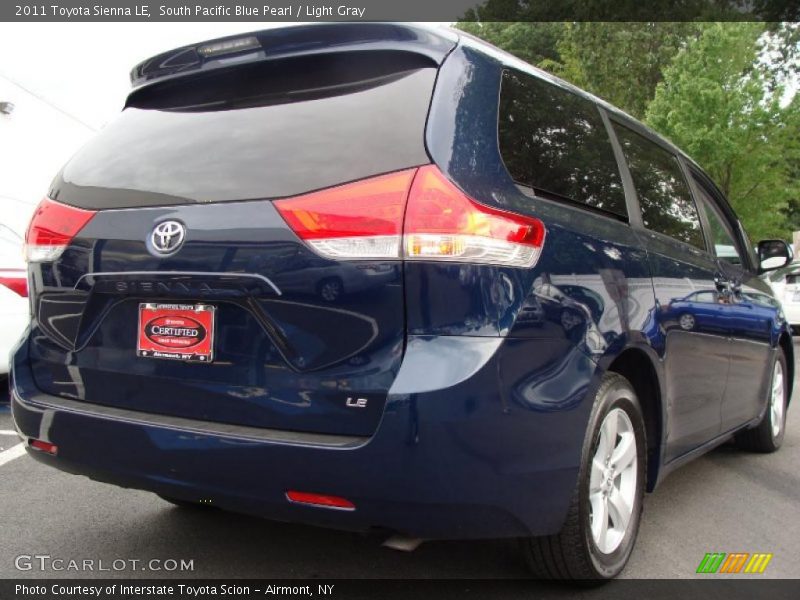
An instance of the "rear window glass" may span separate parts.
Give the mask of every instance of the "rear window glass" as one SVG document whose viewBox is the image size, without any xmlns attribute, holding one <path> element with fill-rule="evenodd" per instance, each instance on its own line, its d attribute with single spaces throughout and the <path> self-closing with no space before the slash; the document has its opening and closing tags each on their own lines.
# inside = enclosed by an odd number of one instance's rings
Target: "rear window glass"
<svg viewBox="0 0 800 600">
<path fill-rule="evenodd" d="M 697 209 L 677 159 L 673 154 L 629 129 L 615 124 L 614 128 L 626 158 L 642 212 L 644 227 L 705 250 L 705 245 Z"/>
<path fill-rule="evenodd" d="M 529 188 L 538 195 L 571 201 L 623 216 L 627 216 L 624 194 L 618 168 L 607 132 L 597 107 L 589 100 L 535 77 L 522 73 L 506 70 L 503 75 L 499 113 L 499 141 L 500 151 L 508 171 L 518 185 Z"/>
<path fill-rule="evenodd" d="M 713 245 L 717 257 L 732 264 L 741 266 L 743 262 L 739 251 L 737 242 L 732 233 L 729 225 L 704 182 L 695 177 L 695 188 L 698 193 L 696 197 L 704 208 L 708 227 L 706 233 Z"/>
<path fill-rule="evenodd" d="M 271 198 L 290 196 L 429 162 L 424 143 L 424 128 L 436 73 L 435 64 L 414 54 L 373 52 L 347 57 L 331 55 L 261 64 L 176 80 L 134 92 L 125 110 L 67 164 L 55 186 L 58 199 L 85 208 L 119 208 L 133 206 Z"/>
</svg>

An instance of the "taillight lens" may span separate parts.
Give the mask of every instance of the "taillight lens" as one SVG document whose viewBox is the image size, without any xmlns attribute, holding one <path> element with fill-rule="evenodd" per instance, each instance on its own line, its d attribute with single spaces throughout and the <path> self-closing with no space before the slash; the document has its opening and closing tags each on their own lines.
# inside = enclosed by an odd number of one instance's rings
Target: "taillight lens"
<svg viewBox="0 0 800 600">
<path fill-rule="evenodd" d="M 464 194 L 434 166 L 430 165 L 420 168 L 410 192 L 404 226 L 404 255 L 406 259 L 472 262 L 530 268 L 537 261 L 544 241 L 545 231 L 543 223 L 538 219 L 495 209 L 479 204 Z"/>
<path fill-rule="evenodd" d="M 297 235 L 322 255 L 334 259 L 399 259 L 403 216 L 409 189 L 416 170 L 409 169 L 275 202 L 277 209 Z"/>
<path fill-rule="evenodd" d="M 10 270 L 0 270 L 0 285 L 4 286 L 22 297 L 28 297 L 28 292 L 27 271 L 20 269 L 12 269 Z"/>
<path fill-rule="evenodd" d="M 25 257 L 28 262 L 46 262 L 56 260 L 75 236 L 89 221 L 97 213 L 93 211 L 76 208 L 45 198 L 40 203 L 35 211 L 27 231 L 25 239 Z"/>
<path fill-rule="evenodd" d="M 545 238 L 545 227 L 539 219 L 487 207 L 470 199 L 443 175 L 435 165 L 421 167 L 384 175 L 301 196 L 275 201 L 276 208 L 296 234 L 321 255 L 337 260 L 406 258 L 414 260 L 471 262 L 519 267 L 532 267 L 538 259 Z"/>
</svg>

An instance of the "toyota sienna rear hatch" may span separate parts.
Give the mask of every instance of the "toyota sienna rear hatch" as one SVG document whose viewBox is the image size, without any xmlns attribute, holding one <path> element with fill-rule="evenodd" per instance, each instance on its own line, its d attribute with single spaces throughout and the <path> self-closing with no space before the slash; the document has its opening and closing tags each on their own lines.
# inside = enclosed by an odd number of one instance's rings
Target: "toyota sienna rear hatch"
<svg viewBox="0 0 800 600">
<path fill-rule="evenodd" d="M 403 275 L 396 246 L 405 198 L 417 166 L 430 162 L 424 146 L 425 125 L 438 62 L 424 53 L 400 50 L 397 43 L 325 48 L 324 38 L 309 46 L 307 30 L 302 44 L 293 46 L 281 32 L 283 46 L 305 50 L 269 58 L 269 33 L 253 37 L 265 49 L 238 51 L 209 60 L 193 47 L 195 67 L 175 70 L 175 55 L 136 67 L 145 84 L 132 92 L 122 113 L 68 162 L 37 210 L 28 233 L 27 251 L 31 267 L 34 330 L 29 339 L 33 379 L 44 393 L 87 403 L 198 420 L 295 431 L 365 436 L 374 432 L 403 354 L 405 333 Z"/>
</svg>

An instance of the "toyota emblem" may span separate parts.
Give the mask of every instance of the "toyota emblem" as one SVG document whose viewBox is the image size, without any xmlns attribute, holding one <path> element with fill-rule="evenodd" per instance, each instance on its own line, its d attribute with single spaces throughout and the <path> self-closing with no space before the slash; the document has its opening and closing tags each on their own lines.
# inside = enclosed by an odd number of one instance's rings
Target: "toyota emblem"
<svg viewBox="0 0 800 600">
<path fill-rule="evenodd" d="M 150 246 L 155 253 L 162 255 L 169 255 L 175 253 L 181 246 L 185 240 L 186 230 L 184 225 L 177 221 L 171 220 L 162 222 L 155 226 L 150 236 Z"/>
</svg>

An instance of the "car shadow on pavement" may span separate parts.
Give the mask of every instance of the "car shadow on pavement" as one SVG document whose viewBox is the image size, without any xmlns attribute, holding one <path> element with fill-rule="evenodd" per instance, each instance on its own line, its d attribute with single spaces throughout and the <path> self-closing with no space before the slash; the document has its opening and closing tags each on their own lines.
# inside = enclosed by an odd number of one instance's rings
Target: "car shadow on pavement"
<svg viewBox="0 0 800 600">
<path fill-rule="evenodd" d="M 403 552 L 380 546 L 386 538 L 385 534 L 343 532 L 299 524 L 281 523 L 204 507 L 195 509 L 174 507 L 164 502 L 163 509 L 151 512 L 147 524 L 140 523 L 143 537 L 131 531 L 117 543 L 115 550 L 121 555 L 141 555 L 144 547 L 149 556 L 167 556 L 194 560 L 194 572 L 174 575 L 199 577 L 382 578 L 521 578 L 529 576 L 514 540 L 502 540 L 459 542 L 425 542 L 413 552 Z M 145 532 L 161 532 L 156 537 Z"/>
</svg>

